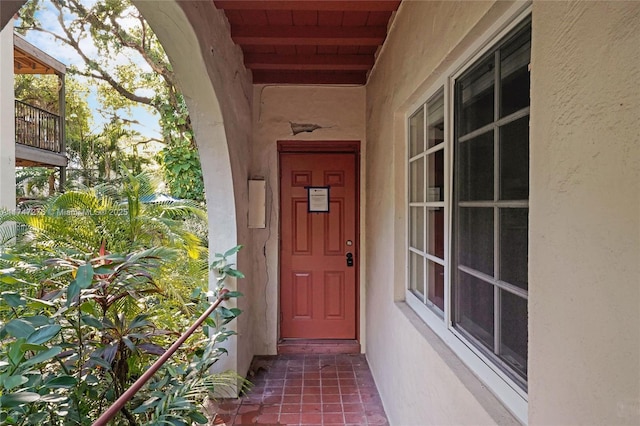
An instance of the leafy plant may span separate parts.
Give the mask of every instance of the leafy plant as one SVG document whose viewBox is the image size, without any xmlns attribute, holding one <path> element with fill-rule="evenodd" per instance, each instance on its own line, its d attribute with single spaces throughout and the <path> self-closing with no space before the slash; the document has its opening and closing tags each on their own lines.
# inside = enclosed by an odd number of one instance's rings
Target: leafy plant
<svg viewBox="0 0 640 426">
<path fill-rule="evenodd" d="M 0 421 L 4 424 L 89 424 L 130 386 L 139 373 L 157 356 L 165 352 L 160 339 L 176 332 L 157 328 L 150 313 L 138 313 L 131 319 L 122 308 L 129 302 L 146 307 L 144 295 L 158 293 L 150 272 L 162 262 L 170 249 L 154 248 L 124 255 L 109 254 L 84 261 L 77 257 L 53 258 L 42 265 L 50 278 L 46 291 L 39 292 L 40 297 L 27 297 L 15 292 L 3 291 L 2 300 L 12 309 L 4 316 L 8 320 L 0 329 L 0 338 L 3 344 L 0 350 Z M 235 373 L 211 374 L 210 368 L 226 351 L 217 345 L 233 333 L 223 327 L 240 314 L 239 310 L 220 307 L 206 321 L 206 326 L 182 355 L 168 362 L 148 385 L 121 411 L 122 417 L 115 423 L 188 424 L 205 420 L 202 403 L 209 393 L 220 388 L 245 384 Z M 240 293 L 224 291 L 223 287 L 226 277 L 243 277 L 226 258 L 238 251 L 238 247 L 219 255 L 213 265 L 218 274 L 215 296 L 238 297 Z M 1 275 L 2 282 L 28 283 L 18 277 L 20 268 L 10 268 Z M 196 290 L 191 296 L 200 309 L 206 306 L 206 293 Z"/>
<path fill-rule="evenodd" d="M 204 213 L 196 204 L 155 196 L 153 179 L 149 175 L 126 175 L 122 191 L 111 185 L 69 192 L 51 197 L 25 213 L 0 212 L 0 230 L 4 244 L 0 248 L 0 423 L 20 425 L 59 424 L 90 424 L 127 389 L 197 316 L 209 306 L 209 297 L 223 294 L 224 279 L 244 277 L 228 260 L 240 247 L 215 255 L 214 268 L 217 278 L 212 295 L 205 291 L 207 272 L 207 252 L 200 239 L 183 228 L 183 217 L 203 219 Z M 206 321 L 202 331 L 191 337 L 157 375 L 121 412 L 113 424 L 163 423 L 188 424 L 203 420 L 202 402 L 212 390 L 244 383 L 233 373 L 210 376 L 210 367 L 226 352 L 217 344 L 233 334 L 224 327 L 241 312 L 237 309 L 220 306 Z M 239 297 L 239 293 L 226 291 L 224 298 Z"/>
<path fill-rule="evenodd" d="M 163 165 L 165 179 L 168 184 L 171 194 L 177 197 L 198 200 L 203 200 L 204 188 L 202 173 L 198 151 L 186 140 L 166 147 L 159 153 L 158 158 L 159 162 Z"/>
<path fill-rule="evenodd" d="M 189 365 L 168 366 L 161 370 L 159 377 L 149 384 L 149 397 L 132 412 L 136 414 L 146 414 L 150 425 L 172 424 L 207 423 L 209 419 L 205 416 L 203 403 L 210 393 L 221 388 L 231 388 L 242 379 L 236 374 L 230 371 L 218 374 L 211 374 L 210 369 L 222 354 L 217 346 L 218 341 L 214 339 L 209 339 L 204 343 L 205 347 L 202 355 L 194 355 L 193 360 Z"/>
<path fill-rule="evenodd" d="M 32 207 L 31 211 L 20 214 L 9 212 L 0 213 L 0 224 L 14 222 L 18 224 L 22 240 L 28 243 L 21 249 L 28 250 L 35 249 L 50 252 L 50 242 L 55 241 L 56 245 L 67 250 L 91 251 L 96 252 L 101 247 L 108 251 L 122 252 L 159 245 L 166 245 L 181 250 L 192 259 L 206 259 L 206 250 L 201 239 L 183 228 L 184 218 L 192 218 L 206 223 L 206 214 L 199 204 L 190 201 L 171 198 L 155 199 L 159 182 L 149 173 L 134 175 L 125 170 L 121 190 L 115 185 L 105 184 L 94 187 L 74 190 L 53 196 Z M 6 242 L 14 237 L 12 229 L 6 228 L 4 234 L 0 228 L 0 237 Z"/>
<path fill-rule="evenodd" d="M 3 347 L 0 351 L 0 374 L 3 379 L 0 418 L 6 424 L 37 424 L 46 418 L 47 422 L 84 423 L 100 410 L 103 403 L 121 394 L 131 379 L 128 364 L 145 358 L 146 354 L 159 354 L 163 349 L 153 343 L 153 336 L 161 332 L 143 315 L 138 315 L 128 322 L 125 314 L 118 311 L 119 301 L 138 300 L 141 293 L 158 292 L 149 271 L 161 262 L 168 249 L 154 248 L 122 256 L 116 255 L 102 256 L 85 261 L 76 256 L 47 260 L 42 266 L 50 276 L 46 289 L 41 289 L 39 297 L 22 297 L 19 293 L 2 292 L 3 299 L 13 307 L 13 317 L 0 330 Z M 4 280 L 18 274 L 18 270 L 14 269 L 3 276 Z"/>
</svg>

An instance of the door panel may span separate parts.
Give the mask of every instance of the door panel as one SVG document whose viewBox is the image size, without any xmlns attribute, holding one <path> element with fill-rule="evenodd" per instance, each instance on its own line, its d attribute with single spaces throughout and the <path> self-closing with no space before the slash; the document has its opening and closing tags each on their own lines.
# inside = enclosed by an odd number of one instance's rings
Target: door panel
<svg viewBox="0 0 640 426">
<path fill-rule="evenodd" d="M 356 326 L 357 228 L 357 205 L 356 153 L 280 153 L 281 226 L 280 259 L 281 322 L 280 329 L 282 338 L 333 339 L 356 339 Z M 309 186 L 318 187 L 329 186 L 329 212 L 308 212 L 308 190 Z M 353 266 L 347 266 L 347 252 L 353 255 Z"/>
</svg>

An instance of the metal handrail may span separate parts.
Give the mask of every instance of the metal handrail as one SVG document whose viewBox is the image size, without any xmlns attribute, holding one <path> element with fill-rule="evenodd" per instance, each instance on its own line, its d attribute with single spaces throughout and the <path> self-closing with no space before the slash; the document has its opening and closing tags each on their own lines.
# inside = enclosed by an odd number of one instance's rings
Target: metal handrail
<svg viewBox="0 0 640 426">
<path fill-rule="evenodd" d="M 61 142 L 61 121 L 60 116 L 45 110 L 21 101 L 15 99 L 15 132 L 16 142 L 22 145 L 30 146 L 57 153 L 62 153 L 63 149 Z"/>
<path fill-rule="evenodd" d="M 212 304 L 187 331 L 183 333 L 179 339 L 171 345 L 171 346 L 161 357 L 157 359 L 151 367 L 126 391 L 94 422 L 92 426 L 105 426 L 124 406 L 143 386 L 175 352 L 187 338 L 191 336 L 195 331 L 205 320 L 219 305 L 223 301 L 228 290 L 224 289 L 219 292 L 219 296 Z"/>
</svg>

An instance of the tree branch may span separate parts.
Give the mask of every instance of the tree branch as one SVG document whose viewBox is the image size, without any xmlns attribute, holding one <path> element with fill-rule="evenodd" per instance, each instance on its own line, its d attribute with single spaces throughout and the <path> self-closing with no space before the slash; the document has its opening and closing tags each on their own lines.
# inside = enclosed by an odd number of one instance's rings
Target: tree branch
<svg viewBox="0 0 640 426">
<path fill-rule="evenodd" d="M 171 86 L 176 86 L 175 78 L 172 72 L 170 72 L 165 63 L 158 63 L 148 54 L 151 47 L 150 40 L 149 42 L 149 46 L 145 46 L 145 42 L 147 29 L 144 23 L 144 19 L 139 13 L 136 17 L 141 23 L 141 42 L 132 41 L 132 37 L 127 37 L 126 31 L 124 31 L 114 15 L 110 15 L 109 18 L 112 26 L 112 30 L 105 29 L 108 31 L 124 46 L 132 49 L 139 53 L 148 65 Z"/>
<path fill-rule="evenodd" d="M 79 44 L 79 42 L 64 24 L 62 7 L 58 2 L 52 2 L 58 11 L 58 21 L 66 37 L 66 39 L 62 37 L 57 37 L 62 41 L 74 49 L 87 65 L 89 69 L 94 71 L 99 74 L 87 73 L 79 73 L 88 77 L 97 78 L 106 82 L 110 85 L 120 94 L 131 101 L 145 104 L 153 106 L 151 98 L 139 96 L 125 88 L 119 83 L 95 61 L 89 58 Z"/>
<path fill-rule="evenodd" d="M 159 143 L 166 145 L 166 142 L 162 140 L 155 138 L 151 138 L 141 141 L 135 142 L 135 145 L 143 145 L 154 142 Z"/>
</svg>

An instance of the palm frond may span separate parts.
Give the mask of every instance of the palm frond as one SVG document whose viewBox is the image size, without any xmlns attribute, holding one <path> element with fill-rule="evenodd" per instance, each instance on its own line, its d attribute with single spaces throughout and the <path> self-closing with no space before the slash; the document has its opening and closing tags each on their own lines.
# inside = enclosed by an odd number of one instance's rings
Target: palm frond
<svg viewBox="0 0 640 426">
<path fill-rule="evenodd" d="M 162 201 L 147 203 L 146 206 L 150 211 L 155 211 L 161 216 L 176 219 L 184 219 L 185 217 L 194 216 L 206 223 L 207 219 L 206 211 L 199 205 L 197 203 L 190 200 L 164 200 Z"/>
</svg>

